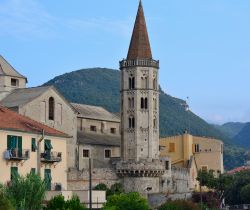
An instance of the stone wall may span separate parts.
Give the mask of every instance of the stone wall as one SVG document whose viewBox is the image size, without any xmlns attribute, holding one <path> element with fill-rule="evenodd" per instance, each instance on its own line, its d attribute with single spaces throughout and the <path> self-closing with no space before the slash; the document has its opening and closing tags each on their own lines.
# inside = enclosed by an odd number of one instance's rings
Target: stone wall
<svg viewBox="0 0 250 210">
<path fill-rule="evenodd" d="M 86 169 L 79 171 L 75 169 L 71 169 L 68 173 L 68 189 L 71 190 L 87 190 L 89 187 L 89 171 Z M 94 168 L 92 171 L 92 183 L 93 187 L 101 183 L 103 183 L 107 185 L 109 187 L 113 186 L 112 185 L 121 181 L 116 174 L 114 169 L 110 168 Z"/>
</svg>

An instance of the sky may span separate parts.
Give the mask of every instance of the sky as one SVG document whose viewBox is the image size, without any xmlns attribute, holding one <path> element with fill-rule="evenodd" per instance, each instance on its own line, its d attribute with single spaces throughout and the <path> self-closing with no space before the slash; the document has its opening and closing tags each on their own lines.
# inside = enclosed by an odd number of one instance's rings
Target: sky
<svg viewBox="0 0 250 210">
<path fill-rule="evenodd" d="M 250 11 L 250 0 L 142 0 L 154 59 L 160 60 L 160 85 L 165 92 L 175 97 L 185 99 L 189 96 L 189 104 L 192 111 L 209 122 L 220 124 L 231 121 L 250 122 Z M 126 57 L 136 14 L 138 6 L 138 0 L 42 0 L 0 0 L 0 54 L 7 60 L 22 74 L 28 77 L 28 87 L 37 86 L 42 84 L 58 75 L 84 68 L 97 67 L 103 67 L 115 69 L 119 69 L 119 61 Z"/>
</svg>

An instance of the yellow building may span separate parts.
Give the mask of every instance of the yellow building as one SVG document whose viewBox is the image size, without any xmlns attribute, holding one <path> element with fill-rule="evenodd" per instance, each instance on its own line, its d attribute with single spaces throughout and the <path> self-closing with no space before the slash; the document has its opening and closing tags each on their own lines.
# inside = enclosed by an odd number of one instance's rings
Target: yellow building
<svg viewBox="0 0 250 210">
<path fill-rule="evenodd" d="M 47 190 L 67 190 L 67 172 L 66 141 L 69 136 L 61 132 L 37 122 L 27 117 L 18 114 L 6 108 L 0 106 L 0 141 L 1 139 L 0 150 L 1 155 L 0 162 L 0 183 L 7 184 L 13 177 L 16 174 L 24 176 L 28 173 L 33 172 L 38 173 L 46 180 Z"/>
<path fill-rule="evenodd" d="M 189 167 L 191 158 L 193 158 L 194 161 L 198 170 L 204 170 L 208 171 L 213 169 L 216 175 L 224 172 L 223 161 L 223 143 L 222 141 L 211 138 L 193 136 L 187 133 L 183 133 L 185 134 L 177 136 L 162 138 L 160 140 L 161 150 L 160 157 L 170 157 L 172 162 L 172 166 L 179 167 Z"/>
</svg>

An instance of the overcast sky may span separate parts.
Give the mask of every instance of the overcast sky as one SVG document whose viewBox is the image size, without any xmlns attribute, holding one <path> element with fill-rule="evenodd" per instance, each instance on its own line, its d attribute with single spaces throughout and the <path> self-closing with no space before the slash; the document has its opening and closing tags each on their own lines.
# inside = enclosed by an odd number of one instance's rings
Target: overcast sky
<svg viewBox="0 0 250 210">
<path fill-rule="evenodd" d="M 250 11 L 250 0 L 143 0 L 143 3 L 151 44 L 154 59 L 160 60 L 160 84 L 165 92 L 173 96 L 184 99 L 189 96 L 191 109 L 197 114 L 209 122 L 220 123 L 231 121 L 250 121 Z M 118 69 L 118 62 L 126 56 L 139 0 L 39 0 L 0 0 L 0 53 L 21 73 L 27 76 L 29 81 L 28 87 L 40 85 L 58 75 L 82 68 L 97 67 L 104 67 Z"/>
</svg>

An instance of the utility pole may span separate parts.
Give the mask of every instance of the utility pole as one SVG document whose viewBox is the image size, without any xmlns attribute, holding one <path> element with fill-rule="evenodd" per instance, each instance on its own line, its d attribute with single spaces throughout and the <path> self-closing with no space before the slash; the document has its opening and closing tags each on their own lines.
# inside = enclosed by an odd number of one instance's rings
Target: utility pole
<svg viewBox="0 0 250 210">
<path fill-rule="evenodd" d="M 92 162 L 90 157 L 89 160 L 89 209 L 92 210 Z"/>
<path fill-rule="evenodd" d="M 202 209 L 203 200 L 202 195 L 202 175 L 201 173 L 200 180 L 200 205 Z"/>
<path fill-rule="evenodd" d="M 40 139 L 38 140 L 37 145 L 37 172 L 38 176 L 41 176 L 41 142 L 43 141 L 44 137 L 44 130 L 42 130 L 42 135 Z"/>
</svg>

